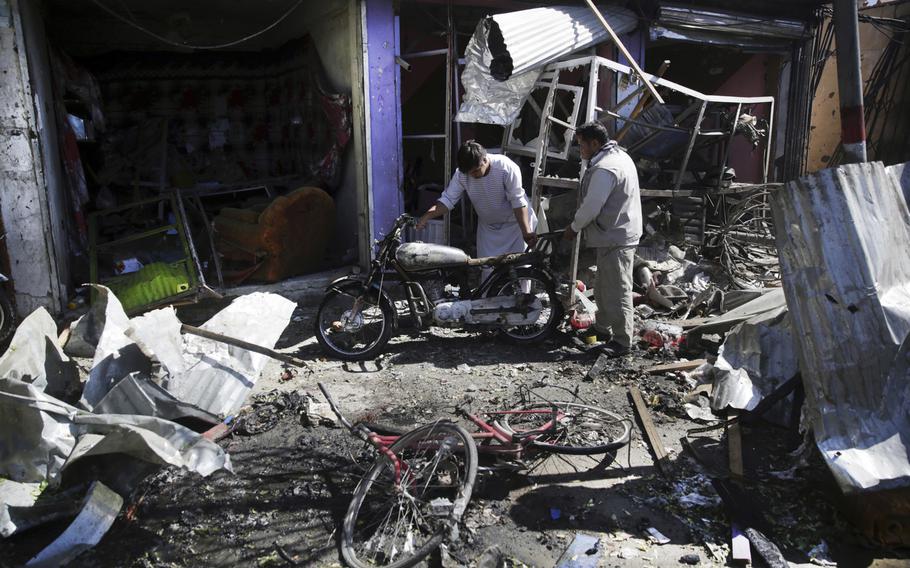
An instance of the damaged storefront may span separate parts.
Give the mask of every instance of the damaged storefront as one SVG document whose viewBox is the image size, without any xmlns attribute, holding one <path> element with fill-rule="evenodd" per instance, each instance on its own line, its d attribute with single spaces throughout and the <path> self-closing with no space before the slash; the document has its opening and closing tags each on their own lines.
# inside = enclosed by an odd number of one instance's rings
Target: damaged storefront
<svg viewBox="0 0 910 568">
<path fill-rule="evenodd" d="M 83 283 L 103 283 L 116 291 L 130 314 L 166 303 L 193 301 L 247 284 L 272 284 L 359 263 L 363 254 L 359 235 L 366 199 L 359 188 L 362 176 L 355 166 L 352 88 L 363 84 L 354 73 L 350 55 L 360 49 L 351 26 L 360 27 L 353 3 L 341 1 L 313 4 L 301 2 L 254 7 L 172 3 L 155 5 L 57 2 L 9 3 L 10 50 L 3 49 L 20 68 L 22 84 L 31 84 L 17 107 L 33 135 L 29 159 L 34 187 L 24 194 L 39 193 L 43 218 L 30 223 L 33 236 L 15 226 L 24 205 L 6 202 L 5 225 L 15 298 L 21 315 L 42 304 L 55 313 L 89 299 Z M 39 236 L 46 245 L 35 255 L 30 244 Z"/>
</svg>

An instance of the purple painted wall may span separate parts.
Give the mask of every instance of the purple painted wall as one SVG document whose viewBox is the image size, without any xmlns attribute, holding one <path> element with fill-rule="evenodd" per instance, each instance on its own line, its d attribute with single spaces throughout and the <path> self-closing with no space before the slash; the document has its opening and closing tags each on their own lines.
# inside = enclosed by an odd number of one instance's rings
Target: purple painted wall
<svg viewBox="0 0 910 568">
<path fill-rule="evenodd" d="M 401 143 L 398 86 L 399 69 L 395 61 L 398 34 L 392 0 L 365 0 L 366 9 L 365 40 L 368 88 L 366 93 L 369 152 L 369 188 L 371 193 L 373 238 L 379 238 L 386 233 L 403 210 L 400 188 Z"/>
</svg>

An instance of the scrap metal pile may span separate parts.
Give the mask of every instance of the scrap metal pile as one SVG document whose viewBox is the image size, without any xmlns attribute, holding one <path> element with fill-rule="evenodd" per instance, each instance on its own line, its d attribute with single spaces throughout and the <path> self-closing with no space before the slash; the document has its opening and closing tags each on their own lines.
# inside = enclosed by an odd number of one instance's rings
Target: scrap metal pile
<svg viewBox="0 0 910 568">
<path fill-rule="evenodd" d="M 61 347 L 55 322 L 44 309 L 37 310 L 22 322 L 5 354 L 0 359 L 0 538 L 52 521 L 77 517 L 63 534 L 29 562 L 27 566 L 59 566 L 67 563 L 82 551 L 95 545 L 110 527 L 130 493 L 142 479 L 162 465 L 176 466 L 206 476 L 218 471 L 232 471 L 230 458 L 213 440 L 223 422 L 238 412 L 266 363 L 266 356 L 204 337 L 225 334 L 242 341 L 273 347 L 289 322 L 295 304 L 277 295 L 257 293 L 241 297 L 210 319 L 196 335 L 180 335 L 184 327 L 170 307 L 129 319 L 119 301 L 107 288 L 97 286 L 97 299 L 90 311 L 70 328 L 65 346 Z M 91 368 L 84 384 L 80 379 L 76 361 L 70 357 L 91 358 Z M 255 315 L 258 325 L 247 325 Z"/>
</svg>

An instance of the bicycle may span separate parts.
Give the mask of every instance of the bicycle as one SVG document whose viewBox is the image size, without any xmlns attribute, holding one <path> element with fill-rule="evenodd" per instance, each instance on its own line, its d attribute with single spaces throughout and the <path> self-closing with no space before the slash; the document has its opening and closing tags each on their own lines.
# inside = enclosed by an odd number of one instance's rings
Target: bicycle
<svg viewBox="0 0 910 568">
<path fill-rule="evenodd" d="M 415 565 L 434 551 L 448 535 L 453 540 L 471 497 L 477 474 L 479 453 L 519 460 L 537 452 L 576 455 L 596 455 L 610 453 L 628 444 L 631 436 L 631 421 L 604 409 L 581 403 L 549 401 L 521 404 L 514 408 L 473 414 L 463 407 L 456 407 L 456 414 L 478 426 L 478 431 L 470 434 L 463 426 L 448 420 L 438 420 L 402 434 L 385 427 L 350 422 L 342 413 L 324 384 L 317 383 L 337 418 L 352 434 L 376 448 L 379 454 L 358 484 L 343 520 L 340 548 L 344 561 L 353 568 L 405 568 Z"/>
</svg>

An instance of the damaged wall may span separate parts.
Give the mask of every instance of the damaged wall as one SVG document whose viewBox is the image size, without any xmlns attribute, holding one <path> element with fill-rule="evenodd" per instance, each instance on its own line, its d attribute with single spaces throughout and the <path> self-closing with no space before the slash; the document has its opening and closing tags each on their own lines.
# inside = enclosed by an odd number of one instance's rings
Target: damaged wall
<svg viewBox="0 0 910 568">
<path fill-rule="evenodd" d="M 308 19 L 319 22 L 319 26 L 311 26 L 310 33 L 332 91 L 351 94 L 355 86 L 360 84 L 355 78 L 357 70 L 352 61 L 355 51 L 351 41 L 351 11 L 352 2 L 348 0 L 324 0 L 317 3 L 307 2 L 304 8 Z M 336 205 L 336 234 L 330 246 L 334 250 L 341 252 L 349 251 L 356 256 L 358 225 L 357 216 L 353 214 L 358 210 L 358 188 L 356 162 L 353 151 L 347 150 L 344 156 L 339 188 L 334 196 Z M 350 145 L 360 143 L 355 136 Z M 356 116 L 353 119 L 355 126 L 360 119 Z"/>
<path fill-rule="evenodd" d="M 2 180 L 0 187 L 0 215 L 2 222 L 17 311 L 23 316 L 41 305 L 54 313 L 61 309 L 65 294 L 62 280 L 65 276 L 58 271 L 58 257 L 63 253 L 54 241 L 52 228 L 57 225 L 51 217 L 37 134 L 40 130 L 36 122 L 24 46 L 22 23 L 18 0 L 0 0 L 0 173 Z"/>
<path fill-rule="evenodd" d="M 837 74 L 836 44 L 832 42 L 832 53 L 827 59 L 812 105 L 812 110 L 807 159 L 807 171 L 812 172 L 830 166 L 840 141 L 840 122 Z M 905 141 L 910 131 L 910 119 L 904 110 L 910 105 L 910 60 L 906 59 L 910 47 L 905 44 L 898 57 L 903 63 L 893 80 L 898 89 L 895 98 L 885 103 L 888 131 L 883 138 L 867 128 L 868 160 L 882 160 L 889 164 L 906 161 L 910 156 L 907 152 Z M 862 75 L 865 86 L 894 33 L 860 21 L 860 36 Z M 910 18 L 910 3 L 891 4 L 862 10 L 859 15 L 905 19 Z M 830 17 L 826 21 L 830 26 Z M 883 151 L 890 155 L 881 155 Z M 867 99 L 865 105 L 870 106 Z"/>
</svg>

